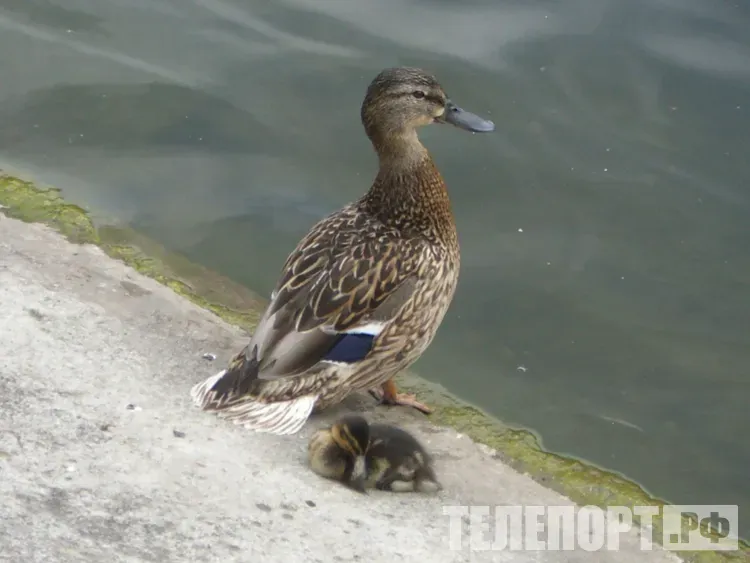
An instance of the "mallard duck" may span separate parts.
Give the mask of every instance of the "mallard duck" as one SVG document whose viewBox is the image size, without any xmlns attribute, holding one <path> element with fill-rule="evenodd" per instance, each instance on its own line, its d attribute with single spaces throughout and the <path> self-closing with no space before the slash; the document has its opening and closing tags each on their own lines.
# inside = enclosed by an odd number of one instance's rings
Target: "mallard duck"
<svg viewBox="0 0 750 563">
<path fill-rule="evenodd" d="M 431 458 L 419 441 L 406 431 L 395 426 L 383 424 L 369 424 L 361 415 L 347 415 L 328 428 L 321 429 L 314 433 L 308 445 L 308 461 L 313 471 L 326 478 L 337 480 L 360 492 L 373 488 L 380 490 L 396 492 L 434 492 L 442 488 L 435 476 Z"/>
<path fill-rule="evenodd" d="M 190 392 L 196 405 L 253 430 L 289 435 L 298 432 L 314 410 L 320 410 L 339 402 L 352 392 L 368 390 L 384 404 L 410 406 L 429 414 L 431 409 L 411 395 L 399 394 L 392 378 L 419 358 L 431 342 L 454 296 L 459 274 L 460 255 L 456 228 L 446 185 L 428 151 L 417 138 L 417 127 L 443 122 L 474 133 L 494 131 L 494 124 L 456 106 L 433 76 L 419 69 L 401 67 L 383 70 L 370 84 L 361 107 L 361 122 L 379 158 L 379 171 L 370 189 L 362 197 L 316 223 L 287 258 L 267 308 L 248 344 L 217 374 L 195 385 Z"/>
</svg>

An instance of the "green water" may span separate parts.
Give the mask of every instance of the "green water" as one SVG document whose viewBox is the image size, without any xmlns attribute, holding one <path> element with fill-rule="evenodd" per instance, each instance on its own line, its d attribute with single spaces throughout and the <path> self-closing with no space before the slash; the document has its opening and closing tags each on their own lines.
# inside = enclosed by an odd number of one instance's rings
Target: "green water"
<svg viewBox="0 0 750 563">
<path fill-rule="evenodd" d="M 10 165 L 63 188 L 67 197 L 127 222 L 171 247 L 266 294 L 288 252 L 313 222 L 366 190 L 377 162 L 358 122 L 360 100 L 370 79 L 384 66 L 407 64 L 432 69 L 458 104 L 496 121 L 494 135 L 472 135 L 447 128 L 429 127 L 422 136 L 448 181 L 464 252 L 457 296 L 434 345 L 416 367 L 419 372 L 506 421 L 536 430 L 549 449 L 585 458 L 641 482 L 650 492 L 677 503 L 740 504 L 743 535 L 749 535 L 750 399 L 750 221 L 750 9 L 736 2 L 708 3 L 690 0 L 596 0 L 500 2 L 281 0 L 273 3 L 247 0 L 68 0 L 55 4 L 33 0 L 1 0 L 0 11 L 0 166 Z"/>
</svg>

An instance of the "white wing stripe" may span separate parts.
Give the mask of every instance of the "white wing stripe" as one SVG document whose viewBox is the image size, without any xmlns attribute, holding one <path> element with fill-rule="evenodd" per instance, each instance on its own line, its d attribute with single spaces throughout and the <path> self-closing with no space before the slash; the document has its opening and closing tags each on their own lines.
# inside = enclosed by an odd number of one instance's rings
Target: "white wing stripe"
<svg viewBox="0 0 750 563">
<path fill-rule="evenodd" d="M 347 330 L 339 332 L 342 334 L 366 334 L 372 336 L 377 336 L 383 329 L 385 325 L 384 323 L 376 322 L 371 322 L 366 324 L 357 326 Z M 334 331 L 327 330 L 325 331 L 333 334 L 338 333 Z"/>
</svg>

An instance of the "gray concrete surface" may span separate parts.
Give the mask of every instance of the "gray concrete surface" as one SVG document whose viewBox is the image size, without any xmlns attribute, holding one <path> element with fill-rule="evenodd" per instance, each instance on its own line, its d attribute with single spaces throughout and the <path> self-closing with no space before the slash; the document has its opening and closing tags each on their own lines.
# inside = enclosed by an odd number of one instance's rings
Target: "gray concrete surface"
<svg viewBox="0 0 750 563">
<path fill-rule="evenodd" d="M 639 552 L 636 533 L 623 536 L 620 551 L 475 552 L 449 549 L 449 522 L 441 507 L 448 504 L 571 504 L 567 500 L 502 464 L 468 439 L 448 429 L 438 429 L 423 420 L 381 407 L 374 416 L 403 419 L 434 453 L 445 490 L 435 497 L 378 493 L 360 496 L 316 476 L 305 465 L 306 441 L 313 429 L 344 408 L 368 408 L 372 401 L 365 397 L 322 417 L 314 417 L 300 436 L 280 437 L 251 433 L 193 408 L 188 392 L 192 384 L 212 373 L 245 341 L 242 332 L 91 246 L 74 246 L 46 227 L 19 222 L 0 216 L 0 560 L 21 562 L 262 561 L 435 561 L 593 562 L 678 561 L 664 551 Z M 204 351 L 218 354 L 216 363 L 201 358 Z"/>
</svg>

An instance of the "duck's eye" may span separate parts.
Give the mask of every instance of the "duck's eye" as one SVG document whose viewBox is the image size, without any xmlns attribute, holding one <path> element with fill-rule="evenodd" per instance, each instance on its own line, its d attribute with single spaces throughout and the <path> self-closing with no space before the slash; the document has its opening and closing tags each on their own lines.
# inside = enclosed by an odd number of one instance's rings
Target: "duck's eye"
<svg viewBox="0 0 750 563">
<path fill-rule="evenodd" d="M 413 92 L 413 94 L 414 98 L 418 99 L 422 99 L 425 98 L 425 94 L 423 91 L 417 90 Z"/>
</svg>

